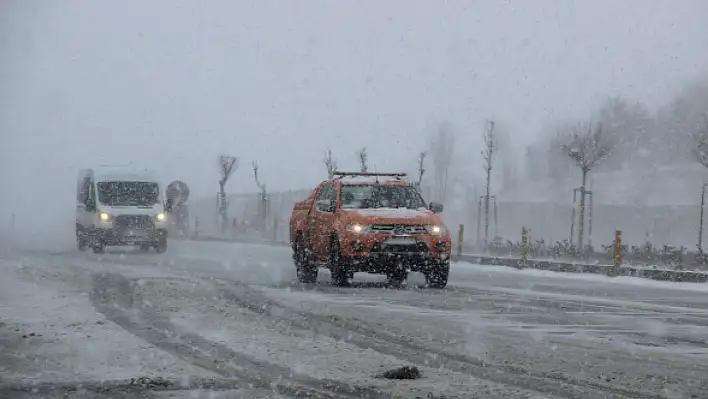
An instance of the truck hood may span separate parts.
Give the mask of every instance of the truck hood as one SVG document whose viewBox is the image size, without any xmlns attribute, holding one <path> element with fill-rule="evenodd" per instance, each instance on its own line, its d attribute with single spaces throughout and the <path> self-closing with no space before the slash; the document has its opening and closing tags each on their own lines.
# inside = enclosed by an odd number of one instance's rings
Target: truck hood
<svg viewBox="0 0 708 399">
<path fill-rule="evenodd" d="M 440 224 L 441 222 L 439 216 L 430 210 L 423 208 L 416 209 L 400 208 L 374 208 L 370 209 L 343 210 L 351 221 L 356 223 L 367 224 Z"/>
</svg>

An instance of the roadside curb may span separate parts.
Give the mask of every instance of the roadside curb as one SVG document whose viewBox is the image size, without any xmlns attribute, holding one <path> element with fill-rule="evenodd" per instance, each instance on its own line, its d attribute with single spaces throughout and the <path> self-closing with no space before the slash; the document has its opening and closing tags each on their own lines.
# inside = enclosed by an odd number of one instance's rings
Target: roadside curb
<svg viewBox="0 0 708 399">
<path fill-rule="evenodd" d="M 613 265 L 597 264 L 549 260 L 541 260 L 529 259 L 524 263 L 521 258 L 473 255 L 454 256 L 454 260 L 487 265 L 512 267 L 518 269 L 532 269 L 568 273 L 600 274 L 610 277 L 622 276 L 643 278 L 661 281 L 684 282 L 703 283 L 708 281 L 708 273 L 697 271 L 683 271 L 624 265 L 619 268 Z"/>
<path fill-rule="evenodd" d="M 612 265 L 550 260 L 527 259 L 524 263 L 520 257 L 502 257 L 464 254 L 460 256 L 453 255 L 453 260 L 486 265 L 509 267 L 517 269 L 532 269 L 566 273 L 591 274 L 598 274 L 613 277 L 621 276 L 642 278 L 660 281 L 701 283 L 708 282 L 708 272 L 664 269 L 626 265 L 619 267 Z M 206 236 L 195 238 L 185 238 L 184 241 L 196 241 L 253 244 L 286 247 L 290 245 L 286 242 L 278 241 L 264 241 L 223 238 Z"/>
</svg>

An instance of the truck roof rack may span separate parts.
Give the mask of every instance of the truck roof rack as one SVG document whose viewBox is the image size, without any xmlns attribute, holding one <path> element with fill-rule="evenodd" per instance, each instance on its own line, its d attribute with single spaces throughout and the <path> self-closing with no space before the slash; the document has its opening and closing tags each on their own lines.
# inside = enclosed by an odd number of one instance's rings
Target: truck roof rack
<svg viewBox="0 0 708 399">
<path fill-rule="evenodd" d="M 335 171 L 331 174 L 337 179 L 340 179 L 344 177 L 360 177 L 364 176 L 379 177 L 395 177 L 398 181 L 407 176 L 407 173 L 383 173 L 361 172 L 351 172 Z"/>
</svg>

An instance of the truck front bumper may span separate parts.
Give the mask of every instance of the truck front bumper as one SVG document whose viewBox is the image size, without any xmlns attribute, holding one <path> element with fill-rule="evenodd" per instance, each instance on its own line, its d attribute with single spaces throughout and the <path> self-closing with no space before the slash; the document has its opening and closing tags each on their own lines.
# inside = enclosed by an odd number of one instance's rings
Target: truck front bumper
<svg viewBox="0 0 708 399">
<path fill-rule="evenodd" d="M 417 253 L 403 252 L 386 252 L 384 253 L 369 253 L 358 256 L 350 257 L 345 260 L 348 269 L 353 272 L 384 273 L 395 270 L 405 269 L 409 271 L 426 273 L 449 265 L 449 256 L 445 254 Z"/>
</svg>

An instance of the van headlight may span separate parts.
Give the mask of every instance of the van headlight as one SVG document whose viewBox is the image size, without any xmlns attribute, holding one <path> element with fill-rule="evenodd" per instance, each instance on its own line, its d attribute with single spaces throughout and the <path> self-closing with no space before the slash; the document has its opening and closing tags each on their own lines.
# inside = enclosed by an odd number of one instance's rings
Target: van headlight
<svg viewBox="0 0 708 399">
<path fill-rule="evenodd" d="M 109 214 L 105 212 L 101 212 L 100 214 L 99 212 L 99 218 L 101 222 L 109 222 L 111 218 Z"/>
<path fill-rule="evenodd" d="M 346 228 L 347 232 L 351 232 L 360 234 L 363 233 L 367 233 L 370 229 L 370 225 L 362 224 L 348 224 Z"/>
<path fill-rule="evenodd" d="M 156 215 L 156 220 L 159 221 L 164 221 L 166 218 L 166 214 L 161 212 Z"/>
<path fill-rule="evenodd" d="M 446 233 L 446 228 L 442 225 L 426 225 L 426 230 L 429 234 L 436 235 L 441 235 Z"/>
</svg>

